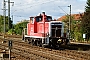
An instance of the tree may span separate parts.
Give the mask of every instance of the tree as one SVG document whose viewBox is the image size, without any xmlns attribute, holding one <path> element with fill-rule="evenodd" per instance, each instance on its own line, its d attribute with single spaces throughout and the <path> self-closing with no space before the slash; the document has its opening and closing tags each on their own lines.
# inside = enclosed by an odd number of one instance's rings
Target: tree
<svg viewBox="0 0 90 60">
<path fill-rule="evenodd" d="M 87 6 L 85 6 L 85 11 L 88 12 L 89 11 L 90 13 L 90 0 L 87 0 L 86 4 L 87 2 Z"/>
<path fill-rule="evenodd" d="M 13 30 L 15 34 L 20 34 L 21 36 L 23 28 L 26 28 L 27 27 L 27 23 L 29 22 L 26 21 L 24 22 L 22 22 L 14 25 L 14 30 Z"/>
<path fill-rule="evenodd" d="M 66 18 L 62 20 L 65 24 L 65 28 L 68 28 L 68 33 L 69 31 L 69 15 L 65 15 L 66 17 Z M 73 23 L 72 23 L 74 20 L 74 16 L 71 16 L 71 32 L 70 30 L 71 34 L 71 39 L 73 36 Z"/>
<path fill-rule="evenodd" d="M 81 24 L 81 20 L 75 20 L 75 16 L 73 14 L 71 17 L 71 38 L 79 41 L 83 39 L 82 38 L 81 27 L 80 28 Z M 65 27 L 67 28 L 68 28 L 69 24 L 69 17 L 70 16 L 66 15 L 66 18 L 62 21 L 65 22 Z M 67 27 L 66 27 L 66 26 L 67 26 Z"/>
<path fill-rule="evenodd" d="M 87 6 L 85 6 L 85 10 L 84 15 L 82 18 L 82 25 L 81 23 L 82 29 L 82 33 L 86 34 L 86 37 L 88 41 L 90 38 L 90 0 L 87 0 Z"/>
<path fill-rule="evenodd" d="M 0 32 L 3 33 L 4 29 L 4 19 L 2 18 L 4 18 L 1 14 L 0 16 Z M 8 28 L 8 16 L 6 16 L 5 19 L 5 30 L 7 33 L 9 29 Z M 12 25 L 12 23 L 11 18 L 10 20 L 10 29 Z"/>
</svg>

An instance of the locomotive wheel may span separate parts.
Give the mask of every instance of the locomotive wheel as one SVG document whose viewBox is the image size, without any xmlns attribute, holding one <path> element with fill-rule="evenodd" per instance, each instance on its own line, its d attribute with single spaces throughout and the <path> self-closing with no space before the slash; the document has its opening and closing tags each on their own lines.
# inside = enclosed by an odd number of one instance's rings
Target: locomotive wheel
<svg viewBox="0 0 90 60">
<path fill-rule="evenodd" d="M 29 40 L 27 43 L 30 44 Z"/>
<path fill-rule="evenodd" d="M 38 40 L 36 43 L 37 46 L 39 46 Z"/>
<path fill-rule="evenodd" d="M 51 41 L 49 44 L 50 49 L 52 46 Z"/>
<path fill-rule="evenodd" d="M 39 46 L 39 43 L 37 39 L 35 42 L 36 47 L 37 46 Z"/>
<path fill-rule="evenodd" d="M 30 44 L 30 40 L 28 39 L 27 38 L 27 43 Z"/>
<path fill-rule="evenodd" d="M 39 46 L 40 47 L 42 47 L 42 43 L 40 41 Z"/>
<path fill-rule="evenodd" d="M 49 47 L 51 48 L 55 48 L 56 47 L 55 44 L 54 44 L 51 42 L 50 41 Z"/>
<path fill-rule="evenodd" d="M 34 40 L 32 40 L 31 44 L 34 45 Z"/>
<path fill-rule="evenodd" d="M 64 39 L 64 40 L 63 44 L 66 45 L 68 44 L 69 40 L 68 39 Z"/>
</svg>

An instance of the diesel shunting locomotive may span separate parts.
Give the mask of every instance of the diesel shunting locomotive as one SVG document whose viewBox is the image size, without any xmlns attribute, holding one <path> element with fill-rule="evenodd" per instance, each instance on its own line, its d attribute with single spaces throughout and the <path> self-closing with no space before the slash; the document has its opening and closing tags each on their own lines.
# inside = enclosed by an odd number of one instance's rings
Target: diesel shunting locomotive
<svg viewBox="0 0 90 60">
<path fill-rule="evenodd" d="M 65 33 L 64 32 L 64 23 L 60 21 L 52 20 L 52 17 L 45 14 L 45 12 L 41 12 L 43 13 L 38 16 L 32 17 L 30 17 L 30 21 L 27 25 L 27 28 L 24 29 L 23 38 L 23 40 L 28 41 L 26 42 L 33 44 L 31 45 L 41 46 L 45 46 L 43 47 L 47 46 L 54 47 L 59 46 L 63 44 L 65 44 L 66 45 L 69 41 L 67 36 L 69 36 Z"/>
</svg>

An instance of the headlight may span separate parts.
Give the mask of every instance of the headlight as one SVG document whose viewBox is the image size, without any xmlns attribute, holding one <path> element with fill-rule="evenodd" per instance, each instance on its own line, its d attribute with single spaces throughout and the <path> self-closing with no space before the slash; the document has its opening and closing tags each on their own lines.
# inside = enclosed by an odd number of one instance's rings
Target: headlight
<svg viewBox="0 0 90 60">
<path fill-rule="evenodd" d="M 61 42 L 62 40 L 61 39 L 57 40 Z"/>
</svg>

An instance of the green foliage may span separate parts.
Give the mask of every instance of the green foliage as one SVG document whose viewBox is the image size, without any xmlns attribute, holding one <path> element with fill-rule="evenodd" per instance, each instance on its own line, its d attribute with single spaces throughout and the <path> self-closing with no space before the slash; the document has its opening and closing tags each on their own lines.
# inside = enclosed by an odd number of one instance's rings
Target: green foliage
<svg viewBox="0 0 90 60">
<path fill-rule="evenodd" d="M 27 27 L 27 23 L 29 22 L 24 22 L 14 25 L 14 33 L 16 34 L 20 34 L 21 36 L 23 28 L 26 28 Z"/>
<path fill-rule="evenodd" d="M 5 26 L 3 24 L 4 20 L 3 22 L 3 17 L 4 16 L 0 15 L 0 32 L 3 32 L 3 28 L 4 30 L 3 26 Z"/>
<path fill-rule="evenodd" d="M 87 7 L 86 5 L 85 10 L 86 12 L 90 11 L 90 0 L 87 0 Z"/>
<path fill-rule="evenodd" d="M 87 0 L 87 6 L 85 8 L 85 12 L 83 17 L 82 18 L 82 25 L 81 23 L 82 29 L 82 33 L 83 33 L 87 35 L 86 37 L 89 41 L 90 37 L 90 0 Z"/>
<path fill-rule="evenodd" d="M 68 23 L 69 21 L 69 15 L 65 15 L 66 17 L 64 20 L 63 18 L 63 22 Z M 74 18 L 74 16 L 71 16 L 71 20 L 75 19 Z"/>
<path fill-rule="evenodd" d="M 12 34 L 13 33 L 13 29 L 10 29 L 8 32 L 8 34 Z"/>
<path fill-rule="evenodd" d="M 74 31 L 74 39 L 79 41 L 82 40 L 82 34 L 78 28 L 77 26 Z"/>
<path fill-rule="evenodd" d="M 81 20 L 74 20 L 74 16 L 71 16 L 71 34 L 70 34 L 72 39 L 79 40 L 77 41 L 82 40 L 82 39 L 81 26 L 80 28 L 81 24 Z M 66 19 L 63 20 L 63 23 L 64 21 L 66 26 L 65 27 L 69 28 L 69 16 L 67 14 Z"/>
<path fill-rule="evenodd" d="M 0 32 L 3 33 L 4 31 L 4 18 L 1 14 L 0 16 Z M 5 32 L 8 32 L 9 28 L 8 27 L 8 16 L 6 16 L 5 19 Z M 12 22 L 10 18 L 10 28 L 12 28 Z"/>
<path fill-rule="evenodd" d="M 87 39 L 89 39 L 90 37 L 90 12 L 86 12 L 83 17 L 82 20 L 82 29 L 83 33 L 87 34 Z"/>
<path fill-rule="evenodd" d="M 8 28 L 8 16 L 6 16 L 5 19 L 5 32 L 9 34 L 13 34 L 11 33 L 18 34 L 22 34 L 22 29 L 25 28 L 26 28 L 28 22 L 24 22 L 14 25 L 12 23 L 11 17 L 9 23 L 10 23 Z M 4 18 L 1 14 L 0 16 L 0 32 L 3 33 L 4 31 L 4 19 L 2 18 Z"/>
</svg>

